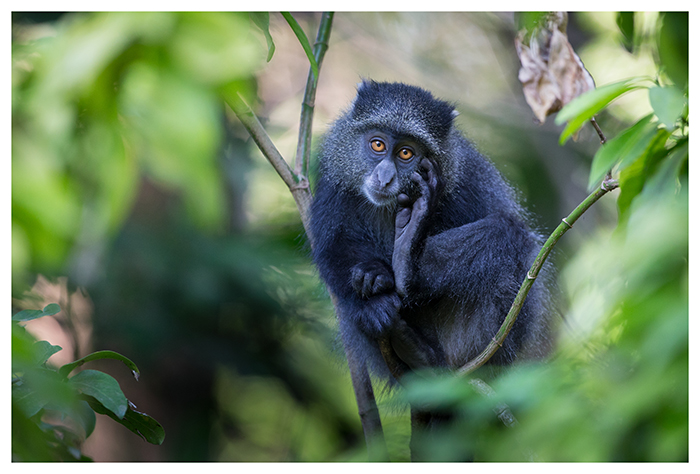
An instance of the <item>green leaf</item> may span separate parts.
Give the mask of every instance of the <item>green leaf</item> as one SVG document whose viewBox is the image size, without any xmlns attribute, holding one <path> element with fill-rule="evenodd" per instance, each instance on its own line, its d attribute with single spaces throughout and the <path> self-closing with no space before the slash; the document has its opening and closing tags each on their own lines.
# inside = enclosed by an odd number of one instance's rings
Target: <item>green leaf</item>
<svg viewBox="0 0 700 474">
<path fill-rule="evenodd" d="M 689 155 L 688 141 L 686 140 L 669 150 L 668 157 L 663 159 L 654 175 L 648 178 L 644 188 L 644 193 L 650 193 L 653 195 L 658 195 L 669 189 L 675 190 L 678 185 L 678 177 L 682 174 L 683 165 L 687 163 Z"/>
<path fill-rule="evenodd" d="M 661 64 L 667 74 L 679 89 L 685 90 L 688 83 L 689 49 L 689 26 L 688 11 L 684 12 L 667 12 L 663 14 L 662 25 L 659 36 L 658 52 Z"/>
<path fill-rule="evenodd" d="M 319 68 L 311 47 L 310 43 L 306 35 L 298 23 L 289 12 L 281 12 L 281 13 L 292 29 L 305 52 L 309 61 L 312 70 L 315 77 L 318 79 L 319 75 Z"/>
<path fill-rule="evenodd" d="M 62 347 L 56 345 L 52 345 L 47 341 L 37 341 L 37 342 L 33 344 L 32 348 L 34 352 L 35 361 L 36 365 L 40 365 L 45 364 L 50 357 L 54 354 L 62 350 Z"/>
<path fill-rule="evenodd" d="M 88 362 L 103 359 L 112 359 L 121 361 L 131 370 L 135 379 L 138 380 L 140 373 L 136 364 L 126 357 L 116 352 L 107 350 L 103 350 L 92 353 L 71 363 L 64 365 L 59 369 L 59 373 L 62 377 L 66 377 L 76 368 Z"/>
<path fill-rule="evenodd" d="M 153 418 L 146 414 L 134 410 L 130 404 L 123 418 L 117 418 L 111 411 L 106 409 L 99 401 L 92 397 L 86 397 L 86 400 L 92 409 L 97 413 L 106 415 L 129 429 L 136 434 L 140 436 L 145 440 L 150 443 L 159 445 L 163 443 L 165 436 L 165 432 L 162 426 Z"/>
<path fill-rule="evenodd" d="M 269 12 L 250 12 L 249 15 L 254 24 L 262 31 L 267 41 L 268 48 L 267 63 L 271 60 L 274 54 L 276 48 L 272 37 L 269 30 Z"/>
<path fill-rule="evenodd" d="M 632 52 L 634 48 L 634 12 L 618 12 L 616 20 L 617 25 L 621 32 L 623 37 L 623 44 L 628 51 Z"/>
<path fill-rule="evenodd" d="M 50 316 L 56 314 L 62 310 L 58 304 L 53 303 L 45 306 L 43 310 L 24 310 L 19 312 L 12 317 L 12 321 L 27 321 L 39 318 L 45 316 Z"/>
<path fill-rule="evenodd" d="M 645 77 L 636 77 L 627 80 L 599 87 L 593 90 L 587 92 L 578 97 L 562 108 L 557 115 L 555 119 L 555 124 L 559 125 L 568 122 L 561 134 L 559 141 L 561 145 L 585 123 L 589 121 L 592 117 L 614 100 L 627 92 L 637 89 L 647 87 L 644 83 L 651 80 Z"/>
<path fill-rule="evenodd" d="M 118 382 L 112 377 L 102 372 L 94 370 L 83 370 L 68 380 L 69 383 L 83 394 L 91 396 L 98 400 L 107 409 L 114 414 L 118 418 L 123 418 L 127 410 L 128 402 L 120 387 Z"/>
<path fill-rule="evenodd" d="M 76 410 L 73 411 L 72 418 L 83 428 L 86 438 L 90 436 L 94 430 L 96 425 L 96 420 L 95 413 L 85 400 L 79 400 Z"/>
<path fill-rule="evenodd" d="M 50 370 L 42 367 L 36 367 L 24 373 L 22 377 L 13 381 L 12 388 L 12 402 L 21 409 L 25 416 L 30 417 L 34 415 L 49 404 L 53 406 L 68 406 L 75 401 L 76 394 L 74 388 L 66 385 L 54 370 Z"/>
<path fill-rule="evenodd" d="M 651 123 L 652 115 L 650 114 L 639 121 L 634 125 L 623 132 L 600 147 L 594 156 L 589 177 L 589 189 L 595 187 L 605 174 L 613 168 L 618 163 L 624 160 L 628 163 L 632 160 L 636 159 L 644 150 L 651 139 L 656 129 L 656 124 Z"/>
<path fill-rule="evenodd" d="M 672 130 L 676 127 L 676 123 L 679 117 L 685 112 L 687 104 L 687 99 L 681 90 L 676 87 L 660 87 L 656 86 L 649 89 L 649 99 L 656 115 L 668 130 Z"/>
<path fill-rule="evenodd" d="M 649 178 L 655 173 L 659 163 L 662 159 L 668 155 L 665 145 L 671 133 L 664 129 L 658 129 L 645 144 L 641 152 L 637 153 L 635 159 L 634 154 L 628 155 L 629 160 L 629 164 L 623 168 L 623 162 L 620 166 L 620 195 L 617 202 L 620 217 L 623 222 L 626 220 L 628 211 L 634 198 L 641 192 Z M 639 149 L 643 140 L 641 140 L 635 144 L 635 148 Z"/>
</svg>

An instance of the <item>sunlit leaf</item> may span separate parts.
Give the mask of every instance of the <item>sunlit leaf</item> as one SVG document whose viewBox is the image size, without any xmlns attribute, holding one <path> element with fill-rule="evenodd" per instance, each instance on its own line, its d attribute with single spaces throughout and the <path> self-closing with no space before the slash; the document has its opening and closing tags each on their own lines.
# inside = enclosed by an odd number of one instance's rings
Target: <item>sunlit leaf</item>
<svg viewBox="0 0 700 474">
<path fill-rule="evenodd" d="M 558 125 L 568 122 L 561 134 L 559 142 L 562 144 L 578 130 L 581 126 L 587 122 L 611 102 L 625 93 L 641 88 L 648 87 L 649 78 L 640 77 L 630 79 L 599 87 L 581 95 L 562 108 L 555 118 L 555 123 Z"/>
<path fill-rule="evenodd" d="M 601 180 L 606 173 L 623 160 L 635 159 L 641 154 L 652 137 L 657 126 L 651 122 L 652 115 L 648 115 L 637 123 L 603 145 L 598 150 L 593 159 L 589 179 L 588 187 L 591 189 Z"/>
<path fill-rule="evenodd" d="M 58 304 L 53 303 L 45 306 L 43 310 L 24 310 L 17 313 L 12 317 L 12 321 L 28 321 L 39 318 L 45 316 L 50 316 L 56 314 L 62 310 Z"/>
<path fill-rule="evenodd" d="M 649 89 L 649 99 L 656 115 L 668 130 L 673 130 L 676 126 L 677 119 L 684 113 L 687 103 L 687 99 L 681 90 L 672 86 L 667 87 L 653 87 Z"/>
<path fill-rule="evenodd" d="M 194 80 L 204 85 L 218 86 L 250 76 L 262 60 L 253 38 L 249 33 L 250 23 L 247 13 L 235 12 L 185 12 L 178 15 L 177 29 L 166 46 L 176 66 L 184 72 L 188 80 Z"/>
<path fill-rule="evenodd" d="M 93 370 L 85 370 L 68 379 L 68 383 L 82 393 L 94 397 L 119 419 L 123 418 L 126 412 L 128 406 L 128 402 L 121 389 L 118 382 L 111 376 L 102 372 Z"/>
<path fill-rule="evenodd" d="M 281 13 L 290 26 L 305 52 L 314 75 L 317 79 L 319 76 L 319 71 L 318 64 L 313 53 L 312 48 L 308 39 L 302 28 L 289 12 L 281 12 Z"/>
<path fill-rule="evenodd" d="M 132 372 L 135 378 L 138 380 L 140 373 L 138 368 L 135 363 L 125 356 L 113 351 L 104 350 L 92 353 L 71 363 L 63 365 L 59 370 L 59 375 L 66 377 L 76 368 L 81 366 L 86 363 L 92 361 L 104 359 L 114 359 L 123 362 Z"/>
</svg>

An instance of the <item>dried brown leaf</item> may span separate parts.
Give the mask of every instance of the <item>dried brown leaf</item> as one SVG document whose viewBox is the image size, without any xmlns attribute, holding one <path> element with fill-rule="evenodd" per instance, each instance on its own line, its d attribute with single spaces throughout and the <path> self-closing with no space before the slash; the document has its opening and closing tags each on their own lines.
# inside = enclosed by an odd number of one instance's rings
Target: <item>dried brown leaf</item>
<svg viewBox="0 0 700 474">
<path fill-rule="evenodd" d="M 553 12 L 547 16 L 540 26 L 533 31 L 521 30 L 515 40 L 516 49 L 521 62 L 518 78 L 522 84 L 526 100 L 539 121 L 543 123 L 548 115 L 555 113 L 576 97 L 587 91 L 595 88 L 594 81 L 569 42 L 566 33 L 567 14 L 563 12 Z"/>
</svg>

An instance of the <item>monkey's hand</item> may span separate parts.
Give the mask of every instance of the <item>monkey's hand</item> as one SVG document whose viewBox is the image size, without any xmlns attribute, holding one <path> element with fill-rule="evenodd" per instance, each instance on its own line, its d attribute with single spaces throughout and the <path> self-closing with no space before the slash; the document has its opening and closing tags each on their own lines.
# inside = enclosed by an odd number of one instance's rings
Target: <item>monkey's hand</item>
<svg viewBox="0 0 700 474">
<path fill-rule="evenodd" d="M 398 205 L 398 210 L 395 223 L 395 238 L 392 262 L 396 289 L 399 295 L 406 296 L 409 283 L 410 283 L 413 271 L 412 264 L 415 247 L 422 234 L 423 227 L 427 217 L 436 204 L 438 182 L 436 170 L 432 162 L 424 158 L 420 163 L 417 171 L 413 173 L 411 179 L 418 184 L 420 192 L 419 196 L 413 203 L 407 194 L 400 194 L 397 199 Z"/>
<path fill-rule="evenodd" d="M 351 269 L 351 280 L 352 286 L 356 293 L 364 299 L 367 299 L 373 296 L 389 292 L 394 289 L 394 280 L 391 269 L 384 263 L 378 260 L 371 260 L 373 261 L 363 262 L 356 265 Z"/>
<path fill-rule="evenodd" d="M 351 281 L 353 289 L 363 300 L 363 308 L 357 314 L 358 323 L 365 333 L 373 337 L 377 337 L 388 332 L 398 317 L 398 312 L 401 306 L 401 302 L 394 290 L 394 279 L 391 268 L 385 263 L 379 260 L 371 260 L 355 265 L 351 270 Z"/>
<path fill-rule="evenodd" d="M 374 338 L 378 338 L 387 335 L 391 330 L 399 318 L 398 313 L 401 306 L 401 301 L 398 295 L 394 291 L 379 295 L 373 296 L 363 302 L 363 307 L 357 314 L 357 324 L 366 334 Z"/>
</svg>

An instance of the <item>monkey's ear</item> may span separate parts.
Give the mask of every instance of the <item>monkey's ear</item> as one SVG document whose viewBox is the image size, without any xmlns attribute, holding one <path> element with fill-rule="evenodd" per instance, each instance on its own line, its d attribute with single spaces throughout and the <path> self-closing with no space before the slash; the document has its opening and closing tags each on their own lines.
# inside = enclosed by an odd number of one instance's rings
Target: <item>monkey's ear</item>
<svg viewBox="0 0 700 474">
<path fill-rule="evenodd" d="M 365 88 L 369 87 L 371 83 L 371 80 L 366 78 L 362 78 L 361 83 L 360 81 L 357 85 L 357 90 L 358 92 Z"/>
</svg>

